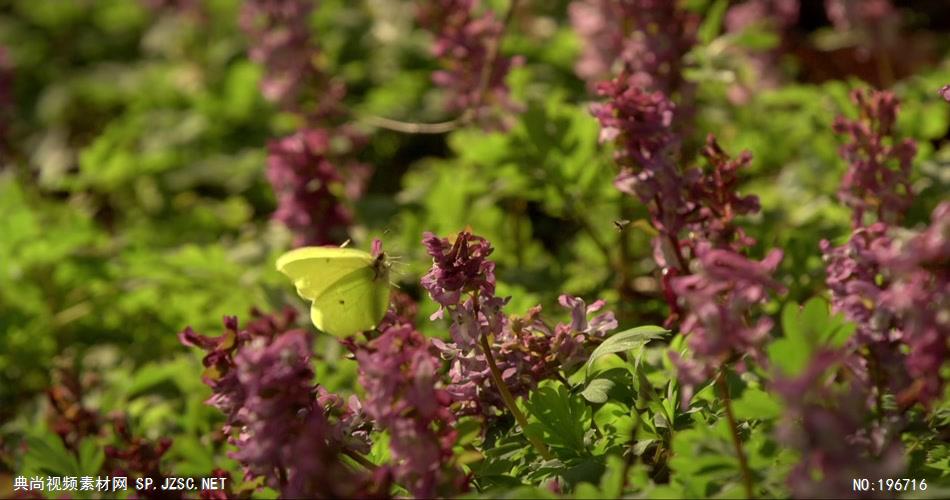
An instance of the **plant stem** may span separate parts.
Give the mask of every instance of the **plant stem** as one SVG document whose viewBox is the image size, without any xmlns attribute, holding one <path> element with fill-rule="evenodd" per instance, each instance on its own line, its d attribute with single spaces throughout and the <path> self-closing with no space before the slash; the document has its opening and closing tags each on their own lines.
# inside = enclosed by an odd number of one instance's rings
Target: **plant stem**
<svg viewBox="0 0 950 500">
<path fill-rule="evenodd" d="M 633 407 L 633 411 L 635 416 L 635 423 L 631 433 L 629 445 L 629 453 L 624 459 L 624 465 L 622 470 L 620 496 L 623 497 L 623 493 L 628 485 L 628 475 L 636 463 L 637 459 L 637 455 L 635 453 L 635 449 L 637 442 L 636 438 L 641 424 L 640 410 L 639 405 L 635 403 Z"/>
<path fill-rule="evenodd" d="M 666 235 L 674 253 L 681 270 L 684 274 L 689 274 L 689 266 L 681 251 L 681 249 L 677 235 L 671 233 L 667 231 L 660 231 L 661 233 Z M 659 195 L 654 195 L 654 204 L 656 208 L 657 218 L 662 220 L 663 214 L 663 209 Z"/>
<path fill-rule="evenodd" d="M 370 115 L 366 115 L 359 118 L 366 124 L 379 128 L 410 134 L 441 134 L 449 132 L 457 128 L 460 125 L 461 119 L 454 119 L 446 121 L 433 123 L 415 122 L 409 122 L 397 120 L 380 116 Z"/>
<path fill-rule="evenodd" d="M 726 369 L 724 368 L 718 377 L 716 383 L 723 401 L 727 420 L 730 430 L 735 450 L 738 458 L 744 486 L 747 498 L 754 498 L 753 482 L 751 472 L 748 465 L 747 459 L 742 446 L 735 417 L 733 411 L 726 374 Z"/>
<path fill-rule="evenodd" d="M 505 404 L 514 417 L 526 437 L 545 460 L 553 460 L 553 456 L 545 444 L 538 438 L 529 434 L 527 429 L 528 425 L 527 419 L 517 406 L 514 398 L 503 381 L 499 370 L 492 354 L 487 335 L 482 334 L 480 340 L 480 345 L 488 363 L 491 377 L 493 383 L 500 394 Z"/>
<path fill-rule="evenodd" d="M 371 462 L 359 453 L 353 450 L 347 448 L 343 448 L 343 453 L 352 459 L 360 465 L 368 470 L 373 471 L 377 470 L 377 466 Z"/>
</svg>

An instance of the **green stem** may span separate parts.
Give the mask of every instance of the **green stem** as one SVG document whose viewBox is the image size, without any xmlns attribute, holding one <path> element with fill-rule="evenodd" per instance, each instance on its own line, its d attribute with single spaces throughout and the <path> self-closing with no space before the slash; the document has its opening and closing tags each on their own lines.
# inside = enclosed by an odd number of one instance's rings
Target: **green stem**
<svg viewBox="0 0 950 500">
<path fill-rule="evenodd" d="M 342 452 L 353 460 L 358 464 L 368 470 L 373 471 L 377 470 L 377 465 L 371 462 L 359 453 L 353 450 L 346 448 L 344 448 Z"/>
<path fill-rule="evenodd" d="M 535 436 L 533 436 L 527 432 L 528 424 L 527 419 L 517 406 L 514 398 L 507 387 L 503 382 L 500 371 L 496 364 L 489 344 L 487 335 L 481 335 L 480 341 L 480 345 L 489 366 L 490 375 L 493 383 L 500 394 L 505 404 L 514 417 L 526 437 L 545 460 L 552 460 L 554 457 L 544 443 Z"/>
<path fill-rule="evenodd" d="M 738 458 L 744 486 L 747 498 L 754 498 L 753 480 L 738 432 L 737 423 L 733 411 L 728 384 L 726 377 L 726 371 L 725 367 L 718 377 L 716 383 L 723 401 L 727 420 L 730 430 L 734 447 Z"/>
<path fill-rule="evenodd" d="M 623 493 L 628 485 L 628 476 L 631 469 L 635 466 L 637 458 L 635 451 L 637 440 L 636 438 L 641 424 L 641 419 L 639 405 L 635 404 L 633 409 L 635 416 L 635 422 L 631 434 L 629 445 L 630 448 L 629 453 L 625 458 L 622 474 L 620 496 L 623 497 Z"/>
</svg>

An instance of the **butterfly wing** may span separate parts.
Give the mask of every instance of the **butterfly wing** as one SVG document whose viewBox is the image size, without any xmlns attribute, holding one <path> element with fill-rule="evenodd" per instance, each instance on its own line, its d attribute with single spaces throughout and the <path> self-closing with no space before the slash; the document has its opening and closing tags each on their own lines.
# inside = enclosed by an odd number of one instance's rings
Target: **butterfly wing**
<svg viewBox="0 0 950 500">
<path fill-rule="evenodd" d="M 347 336 L 374 328 L 383 317 L 388 307 L 390 294 L 389 265 L 382 254 L 376 258 L 367 253 L 356 249 L 325 247 L 305 247 L 285 253 L 277 261 L 277 269 L 292 279 L 300 296 L 312 301 L 311 318 L 315 326 L 324 332 L 337 336 Z"/>
<path fill-rule="evenodd" d="M 369 253 L 355 249 L 330 247 L 303 247 L 284 253 L 277 261 L 276 266 L 278 270 L 292 279 L 298 293 L 301 297 L 312 301 L 318 298 L 336 283 L 344 279 L 349 275 L 358 271 L 368 269 L 372 275 L 374 259 Z"/>
<path fill-rule="evenodd" d="M 311 309 L 311 320 L 321 330 L 335 336 L 344 337 L 374 328 L 385 314 L 388 307 L 391 289 L 387 273 L 379 273 L 372 265 L 349 274 L 334 284 L 313 301 Z"/>
</svg>

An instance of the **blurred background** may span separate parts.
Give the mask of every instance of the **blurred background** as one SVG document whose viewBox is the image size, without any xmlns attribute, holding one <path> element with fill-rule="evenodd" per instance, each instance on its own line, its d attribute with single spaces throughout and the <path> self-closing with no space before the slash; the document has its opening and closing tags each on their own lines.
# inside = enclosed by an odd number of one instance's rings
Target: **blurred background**
<svg viewBox="0 0 950 500">
<path fill-rule="evenodd" d="M 605 299 L 625 326 L 663 322 L 666 307 L 656 285 L 646 210 L 613 188 L 612 152 L 598 141 L 599 126 L 588 110 L 605 70 L 596 47 L 597 19 L 584 14 L 597 0 L 521 1 L 507 28 L 500 51 L 516 59 L 506 79 L 512 101 L 498 127 L 467 126 L 434 135 L 393 131 L 384 119 L 429 123 L 453 119 L 459 112 L 432 76 L 445 66 L 432 52 L 434 35 L 416 16 L 419 3 L 406 0 L 327 0 L 303 2 L 284 28 L 258 23 L 267 2 L 252 0 L 0 0 L 0 494 L 24 467 L 23 436 L 62 436 L 98 435 L 103 420 L 120 413 L 145 438 L 175 437 L 167 458 L 175 473 L 205 475 L 215 468 L 233 468 L 212 432 L 221 416 L 206 405 L 199 358 L 180 345 L 176 334 L 187 326 L 212 335 L 221 330 L 221 316 L 304 306 L 272 264 L 277 255 L 298 243 L 351 243 L 363 249 L 377 236 L 399 260 L 395 278 L 402 292 L 420 302 L 420 319 L 436 309 L 417 285 L 430 263 L 420 243 L 424 230 L 445 236 L 468 227 L 494 243 L 500 294 L 513 296 L 507 312 L 520 313 L 538 303 L 555 312 L 559 293 Z M 839 242 L 849 234 L 849 212 L 834 199 L 845 166 L 836 153 L 841 141 L 830 129 L 835 115 L 855 113 L 847 92 L 862 85 L 893 89 L 902 100 L 898 133 L 919 142 L 913 182 L 918 195 L 905 226 L 924 223 L 950 182 L 949 108 L 936 91 L 950 80 L 950 3 L 938 1 L 691 1 L 684 2 L 700 21 L 696 42 L 684 57 L 683 77 L 694 91 L 695 128 L 686 138 L 684 162 L 693 162 L 706 133 L 713 131 L 730 154 L 749 149 L 754 158 L 741 191 L 759 195 L 764 211 L 745 223 L 761 248 L 782 247 L 787 252 L 780 275 L 791 292 L 781 300 L 802 301 L 825 290 L 818 242 L 825 237 Z M 318 379 L 331 390 L 353 392 L 355 365 L 332 362 L 342 355 L 336 340 L 320 337 Z M 290 173 L 318 166 L 328 170 L 319 187 L 334 209 L 282 199 Z M 509 3 L 492 0 L 482 6 L 502 16 Z M 441 336 L 438 326 L 422 321 L 423 332 Z M 90 450 L 88 469 L 94 471 L 97 454 Z M 309 139 L 292 134 L 318 129 Z"/>
</svg>

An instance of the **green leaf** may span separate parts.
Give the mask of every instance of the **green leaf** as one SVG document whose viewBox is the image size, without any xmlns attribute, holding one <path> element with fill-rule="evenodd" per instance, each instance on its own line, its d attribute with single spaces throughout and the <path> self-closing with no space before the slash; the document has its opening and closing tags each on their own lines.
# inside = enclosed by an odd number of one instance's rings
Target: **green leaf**
<svg viewBox="0 0 950 500">
<path fill-rule="evenodd" d="M 606 355 L 611 354 L 629 351 L 635 349 L 642 349 L 649 341 L 661 338 L 661 336 L 669 331 L 658 326 L 649 325 L 638 327 L 615 334 L 611 336 L 595 349 L 584 366 L 589 376 L 590 365 L 598 358 Z"/>
<path fill-rule="evenodd" d="M 584 453 L 587 448 L 585 441 L 585 434 L 591 423 L 591 409 L 582 399 L 572 397 L 566 387 L 561 384 L 548 383 L 542 386 L 532 393 L 530 399 L 526 400 L 525 404 L 533 420 L 525 431 L 536 435 L 554 448 L 561 448 L 561 452 L 569 456 L 574 456 Z"/>
<path fill-rule="evenodd" d="M 588 383 L 586 388 L 580 394 L 591 403 L 603 403 L 607 401 L 608 397 L 607 393 L 615 385 L 613 381 L 603 378 L 599 378 L 593 380 Z"/>
<path fill-rule="evenodd" d="M 784 336 L 768 345 L 767 350 L 771 362 L 787 375 L 799 374 L 807 365 L 813 354 L 820 349 L 841 347 L 854 331 L 854 325 L 846 321 L 839 315 L 831 315 L 826 301 L 820 298 L 811 298 L 803 307 L 795 303 L 786 304 L 782 312 L 781 319 Z"/>
<path fill-rule="evenodd" d="M 131 397 L 150 390 L 162 384 L 170 382 L 174 380 L 176 376 L 181 374 L 181 366 L 173 363 L 149 363 L 139 368 L 128 383 L 129 385 L 127 389 L 129 397 Z"/>
<path fill-rule="evenodd" d="M 702 44 L 709 44 L 721 31 L 723 19 L 729 4 L 729 0 L 717 0 L 710 8 L 706 15 L 705 19 L 698 30 L 698 38 Z"/>
<path fill-rule="evenodd" d="M 624 445 L 629 443 L 634 437 L 633 433 L 636 427 L 636 422 L 639 417 L 634 415 L 634 410 L 621 403 L 614 401 L 608 401 L 594 413 L 593 420 L 597 428 L 608 440 L 612 444 L 619 444 Z"/>
<path fill-rule="evenodd" d="M 578 499 L 599 499 L 604 497 L 600 490 L 592 484 L 585 482 L 579 483 L 575 489 L 573 498 Z"/>
<path fill-rule="evenodd" d="M 730 37 L 735 45 L 754 51 L 764 51 L 769 50 L 777 46 L 780 41 L 779 36 L 769 30 L 756 26 L 752 26 Z"/>
<path fill-rule="evenodd" d="M 780 416 L 782 411 L 782 405 L 771 395 L 759 389 L 749 388 L 745 390 L 740 398 L 734 401 L 734 410 L 737 418 L 744 420 L 771 420 Z"/>
<path fill-rule="evenodd" d="M 625 482 L 624 473 L 626 473 L 628 468 L 623 458 L 617 455 L 608 455 L 606 461 L 606 470 L 601 479 L 600 486 L 600 490 L 602 494 L 600 498 L 621 498 L 623 487 Z"/>
<path fill-rule="evenodd" d="M 184 435 L 175 438 L 172 446 L 169 452 L 169 456 L 175 457 L 175 473 L 187 476 L 201 476 L 210 474 L 215 467 L 215 449 L 200 442 L 196 436 Z"/>
<path fill-rule="evenodd" d="M 82 476 L 83 471 L 76 459 L 65 447 L 57 435 L 50 433 L 30 435 L 26 437 L 27 452 L 23 464 L 24 474 L 67 476 Z"/>
<path fill-rule="evenodd" d="M 766 349 L 770 362 L 787 375 L 795 375 L 800 373 L 807 365 L 811 354 L 809 346 L 799 338 L 781 338 L 768 345 Z"/>
<path fill-rule="evenodd" d="M 104 451 L 93 439 L 88 438 L 82 440 L 79 446 L 78 453 L 78 467 L 82 475 L 89 476 L 95 476 L 99 474 L 105 459 Z"/>
</svg>

